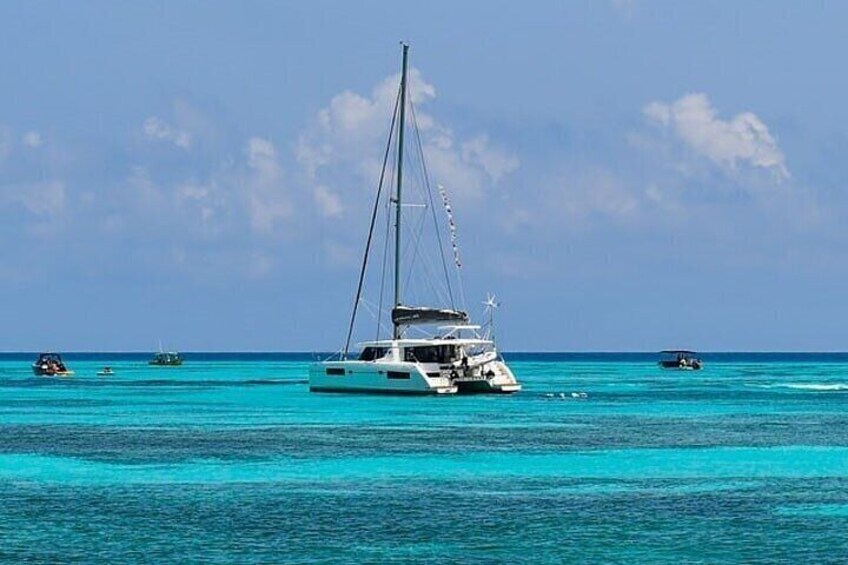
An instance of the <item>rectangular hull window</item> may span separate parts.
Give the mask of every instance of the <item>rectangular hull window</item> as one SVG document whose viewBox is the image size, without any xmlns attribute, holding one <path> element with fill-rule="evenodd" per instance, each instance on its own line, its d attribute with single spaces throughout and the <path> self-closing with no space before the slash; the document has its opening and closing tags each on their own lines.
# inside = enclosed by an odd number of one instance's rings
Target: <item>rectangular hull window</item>
<svg viewBox="0 0 848 565">
<path fill-rule="evenodd" d="M 387 374 L 387 378 L 390 379 L 408 379 L 410 378 L 410 374 L 406 372 L 388 371 Z"/>
<path fill-rule="evenodd" d="M 326 371 L 326 375 L 331 376 L 344 376 L 345 374 L 345 369 L 343 368 L 327 368 Z"/>
</svg>

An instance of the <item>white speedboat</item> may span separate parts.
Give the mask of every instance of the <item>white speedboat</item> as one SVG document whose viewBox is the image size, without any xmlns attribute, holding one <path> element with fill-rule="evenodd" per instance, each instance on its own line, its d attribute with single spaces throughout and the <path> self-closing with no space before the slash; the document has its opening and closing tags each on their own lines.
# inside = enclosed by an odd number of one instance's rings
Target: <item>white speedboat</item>
<svg viewBox="0 0 848 565">
<path fill-rule="evenodd" d="M 408 45 L 403 45 L 403 63 L 398 97 L 383 163 L 383 169 L 374 208 L 346 343 L 343 350 L 335 357 L 312 365 L 309 374 L 309 390 L 323 392 L 357 392 L 407 394 L 510 393 L 520 391 L 521 386 L 499 353 L 493 337 L 492 313 L 496 304 L 492 296 L 485 302 L 489 315 L 488 323 L 484 328 L 470 323 L 467 313 L 451 304 L 447 307 L 410 306 L 402 300 L 401 264 L 403 260 L 402 217 L 404 129 L 408 99 L 407 82 Z M 393 246 L 394 296 L 391 311 L 391 338 L 362 342 L 359 355 L 350 355 L 349 349 L 358 307 L 360 303 L 377 215 L 381 207 L 381 196 L 390 150 L 394 145 L 397 149 L 395 189 L 384 209 L 392 209 L 394 224 L 393 238 L 386 237 L 386 251 Z M 453 215 L 444 190 L 439 187 L 446 213 L 456 267 L 460 268 Z M 450 281 L 440 238 L 439 251 L 448 285 Z M 412 265 L 402 271 L 419 279 L 431 273 L 414 273 Z M 418 149 L 424 170 L 423 179 L 429 184 L 423 162 L 423 150 L 418 136 Z M 409 337 L 411 329 L 423 333 L 425 337 Z M 419 239 L 415 239 L 415 251 L 407 256 L 418 255 Z M 377 318 L 384 315 L 378 308 Z M 430 192 L 430 207 L 434 201 Z M 378 320 L 378 335 L 381 326 Z"/>
</svg>

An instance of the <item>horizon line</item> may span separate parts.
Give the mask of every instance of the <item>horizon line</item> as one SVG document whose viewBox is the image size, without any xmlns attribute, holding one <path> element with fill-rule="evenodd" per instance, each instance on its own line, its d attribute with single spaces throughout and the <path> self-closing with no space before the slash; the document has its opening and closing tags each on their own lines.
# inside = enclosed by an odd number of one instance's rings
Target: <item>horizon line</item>
<svg viewBox="0 0 848 565">
<path fill-rule="evenodd" d="M 597 354 L 660 354 L 664 350 L 507 350 L 500 353 L 507 354 Z M 183 354 L 262 354 L 321 355 L 339 353 L 334 351 L 278 350 L 184 350 L 174 351 Z M 129 350 L 0 350 L 0 355 L 38 354 L 44 352 L 54 352 L 64 354 L 153 354 L 158 352 L 151 349 Z M 848 350 L 737 350 L 692 350 L 700 354 L 848 354 Z"/>
</svg>

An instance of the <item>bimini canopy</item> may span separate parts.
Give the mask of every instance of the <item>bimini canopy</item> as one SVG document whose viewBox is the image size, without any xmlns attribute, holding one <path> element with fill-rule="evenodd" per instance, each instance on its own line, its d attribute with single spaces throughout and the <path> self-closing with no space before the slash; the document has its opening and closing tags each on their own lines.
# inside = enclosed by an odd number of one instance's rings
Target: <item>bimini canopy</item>
<svg viewBox="0 0 848 565">
<path fill-rule="evenodd" d="M 468 322 L 468 316 L 465 312 L 457 310 L 422 307 L 399 306 L 392 309 L 392 322 L 396 325 L 408 325 L 431 324 L 447 322 L 459 322 L 464 324 Z"/>
</svg>

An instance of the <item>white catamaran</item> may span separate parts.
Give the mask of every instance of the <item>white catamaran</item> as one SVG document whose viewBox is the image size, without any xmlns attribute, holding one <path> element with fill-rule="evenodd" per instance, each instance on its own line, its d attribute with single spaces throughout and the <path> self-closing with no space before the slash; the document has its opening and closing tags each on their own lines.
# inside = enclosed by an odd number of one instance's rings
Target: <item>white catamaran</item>
<svg viewBox="0 0 848 565">
<path fill-rule="evenodd" d="M 404 148 L 404 131 L 408 98 L 407 71 L 408 45 L 404 44 L 401 78 L 375 203 L 345 348 L 335 357 L 313 365 L 309 373 L 309 390 L 327 392 L 359 392 L 409 394 L 450 394 L 467 392 L 490 393 L 512 393 L 520 390 L 521 386 L 497 350 L 493 335 L 492 313 L 496 303 L 492 296 L 484 303 L 490 315 L 485 331 L 479 326 L 470 324 L 467 313 L 454 307 L 426 307 L 405 305 L 402 299 L 401 270 L 403 242 L 401 236 Z M 349 349 L 358 307 L 360 303 L 384 179 L 393 141 L 397 150 L 395 191 L 388 204 L 394 212 L 394 298 L 391 312 L 392 334 L 390 339 L 379 339 L 380 325 L 378 320 L 378 339 L 362 343 L 359 356 L 349 356 Z M 460 265 L 455 244 L 455 227 L 445 191 L 440 187 L 441 196 L 447 213 L 457 269 Z M 411 337 L 407 335 L 411 329 L 426 331 L 427 327 L 436 329 L 423 337 Z M 418 135 L 418 150 L 428 191 L 429 186 L 423 161 L 423 149 Z M 450 284 L 440 239 L 439 250 L 449 288 Z M 412 114 L 416 129 L 415 112 L 412 105 Z M 386 236 L 386 251 L 390 242 Z M 429 194 L 432 209 L 432 190 Z"/>
</svg>

